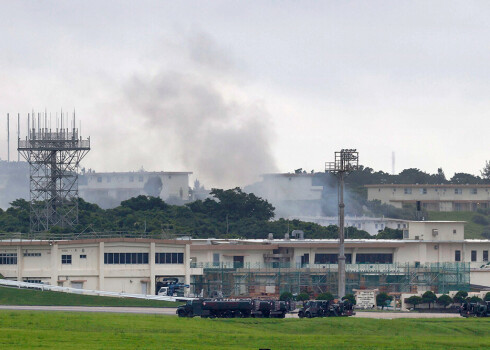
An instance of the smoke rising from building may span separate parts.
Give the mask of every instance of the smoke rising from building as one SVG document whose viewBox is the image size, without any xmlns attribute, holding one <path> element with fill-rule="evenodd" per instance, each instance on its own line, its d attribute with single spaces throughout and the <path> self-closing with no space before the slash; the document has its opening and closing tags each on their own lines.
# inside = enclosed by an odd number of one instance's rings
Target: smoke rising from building
<svg viewBox="0 0 490 350">
<path fill-rule="evenodd" d="M 215 187 L 226 187 L 239 186 L 254 181 L 260 173 L 277 171 L 271 148 L 271 142 L 274 134 L 267 111 L 259 101 L 250 101 L 243 97 L 237 97 L 241 91 L 239 74 L 232 62 L 209 38 L 203 35 L 198 35 L 186 40 L 185 51 L 188 62 L 182 71 L 167 70 L 163 65 L 150 72 L 135 74 L 124 87 L 124 101 L 131 113 L 137 115 L 144 124 L 144 128 L 158 133 L 159 147 L 170 150 L 174 161 L 193 171 L 205 185 Z"/>
</svg>

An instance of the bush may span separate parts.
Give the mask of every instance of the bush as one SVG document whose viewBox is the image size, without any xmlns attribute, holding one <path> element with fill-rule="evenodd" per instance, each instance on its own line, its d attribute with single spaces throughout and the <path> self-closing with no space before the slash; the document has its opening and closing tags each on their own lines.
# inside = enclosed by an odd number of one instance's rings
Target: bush
<svg viewBox="0 0 490 350">
<path fill-rule="evenodd" d="M 310 297 L 307 293 L 303 292 L 301 293 L 296 296 L 296 300 L 299 301 L 305 301 L 310 299 Z"/>
<path fill-rule="evenodd" d="M 413 305 L 414 309 L 417 307 L 415 306 L 422 303 L 422 298 L 419 296 L 415 296 L 417 295 L 413 296 L 412 296 L 406 299 L 405 298 L 405 303 L 407 303 Z"/>
<path fill-rule="evenodd" d="M 486 226 L 489 225 L 488 219 L 481 215 L 475 215 L 472 217 L 472 221 L 477 224 Z"/>
<path fill-rule="evenodd" d="M 289 292 L 285 292 L 281 293 L 279 300 L 284 301 L 294 300 L 293 299 L 293 294 Z"/>
<path fill-rule="evenodd" d="M 473 296 L 466 299 L 469 303 L 477 303 L 482 302 L 484 301 L 480 298 L 476 296 Z"/>
<path fill-rule="evenodd" d="M 490 292 L 487 292 L 484 298 L 485 301 L 490 301 Z"/>
<path fill-rule="evenodd" d="M 457 303 L 461 303 L 465 301 L 465 299 L 468 295 L 469 294 L 465 291 L 458 291 L 453 298 L 453 301 Z"/>
<path fill-rule="evenodd" d="M 325 292 L 327 293 L 322 293 L 317 296 L 316 300 L 325 300 L 329 301 L 334 300 L 334 296 L 329 292 Z"/>
<path fill-rule="evenodd" d="M 389 301 L 393 300 L 393 296 L 390 296 L 386 293 L 379 293 L 376 297 L 376 301 L 377 305 L 382 307 L 383 310 L 385 306 L 387 306 L 388 301 Z"/>
<path fill-rule="evenodd" d="M 352 294 L 346 294 L 343 298 L 342 296 L 342 300 L 348 300 L 351 304 L 355 305 L 356 304 L 356 300 L 354 295 Z"/>
<path fill-rule="evenodd" d="M 430 308 L 432 303 L 436 302 L 437 298 L 437 296 L 431 291 L 426 291 L 422 296 L 422 302 L 428 304 L 430 310 Z"/>
<path fill-rule="evenodd" d="M 449 295 L 445 294 L 443 295 L 442 295 L 438 298 L 437 299 L 437 304 L 441 305 L 445 308 L 450 304 L 454 301 L 453 300 Z"/>
</svg>

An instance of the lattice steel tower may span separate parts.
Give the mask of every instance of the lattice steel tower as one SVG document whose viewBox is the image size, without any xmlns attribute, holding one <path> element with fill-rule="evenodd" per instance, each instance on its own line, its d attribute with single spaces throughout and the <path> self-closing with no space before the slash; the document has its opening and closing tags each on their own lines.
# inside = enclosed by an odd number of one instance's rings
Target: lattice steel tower
<svg viewBox="0 0 490 350">
<path fill-rule="evenodd" d="M 61 114 L 60 122 L 56 122 L 56 129 L 52 130 L 46 113 L 37 115 L 37 124 L 34 114 L 28 116 L 28 133 L 25 140 L 18 139 L 18 150 L 30 165 L 30 232 L 37 232 L 47 231 L 54 226 L 65 228 L 73 228 L 78 222 L 78 169 L 80 161 L 90 151 L 90 138 L 83 140 L 76 125 L 75 114 L 72 121 L 71 127 L 67 129 L 68 120 L 63 127 L 63 118 L 68 119 L 66 115 Z"/>
</svg>

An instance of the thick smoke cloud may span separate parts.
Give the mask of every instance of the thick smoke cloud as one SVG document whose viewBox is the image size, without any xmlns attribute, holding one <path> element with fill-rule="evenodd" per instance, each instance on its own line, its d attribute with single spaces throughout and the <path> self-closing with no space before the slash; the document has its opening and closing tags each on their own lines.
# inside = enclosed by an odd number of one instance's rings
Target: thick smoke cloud
<svg viewBox="0 0 490 350">
<path fill-rule="evenodd" d="M 235 79 L 236 68 L 222 50 L 216 47 L 208 37 L 200 35 L 186 41 L 187 62 L 182 70 L 168 70 L 163 66 L 152 72 L 135 74 L 124 87 L 124 100 L 131 112 L 143 120 L 145 128 L 158 133 L 160 147 L 170 149 L 175 161 L 194 173 L 206 186 L 221 187 L 242 186 L 255 180 L 260 173 L 277 171 L 271 151 L 271 141 L 274 135 L 270 122 L 270 117 L 260 102 L 235 97 L 233 92 L 241 91 L 239 79 Z"/>
</svg>

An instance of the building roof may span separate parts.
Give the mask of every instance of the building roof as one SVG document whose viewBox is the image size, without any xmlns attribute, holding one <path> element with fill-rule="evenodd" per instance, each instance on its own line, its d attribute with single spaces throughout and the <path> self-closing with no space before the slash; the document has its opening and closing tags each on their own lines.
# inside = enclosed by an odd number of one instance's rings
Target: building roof
<svg viewBox="0 0 490 350">
<path fill-rule="evenodd" d="M 159 171 L 161 172 L 153 171 L 135 171 L 131 172 L 87 172 L 81 175 L 84 176 L 98 176 L 102 175 L 106 176 L 111 175 L 143 175 L 189 175 L 194 173 L 192 172 L 175 172 Z"/>
</svg>

